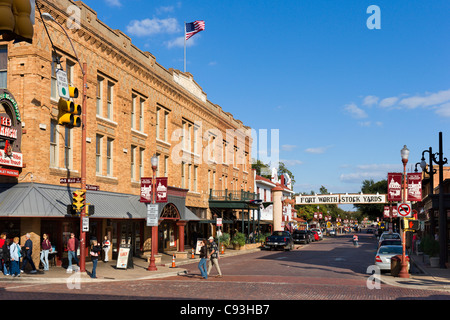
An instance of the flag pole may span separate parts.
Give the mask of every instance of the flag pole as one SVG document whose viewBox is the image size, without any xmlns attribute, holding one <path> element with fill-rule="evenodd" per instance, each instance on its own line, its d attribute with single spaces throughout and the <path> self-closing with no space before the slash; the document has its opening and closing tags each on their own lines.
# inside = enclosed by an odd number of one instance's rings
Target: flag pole
<svg viewBox="0 0 450 320">
<path fill-rule="evenodd" d="M 184 35 L 184 73 L 186 73 L 186 22 L 184 22 L 184 32 L 185 30 Z"/>
</svg>

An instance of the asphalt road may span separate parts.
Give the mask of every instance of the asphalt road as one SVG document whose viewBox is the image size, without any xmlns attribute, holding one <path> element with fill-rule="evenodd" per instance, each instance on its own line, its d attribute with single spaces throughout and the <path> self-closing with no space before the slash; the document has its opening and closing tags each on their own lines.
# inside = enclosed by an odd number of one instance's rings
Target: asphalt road
<svg viewBox="0 0 450 320">
<path fill-rule="evenodd" d="M 295 300 L 406 300 L 412 299 L 429 300 L 450 300 L 450 294 L 446 292 L 409 289 L 381 284 L 379 288 L 368 289 L 367 282 L 370 275 L 366 270 L 373 262 L 377 244 L 371 235 L 360 234 L 360 247 L 352 246 L 351 235 L 330 238 L 307 245 L 296 245 L 296 249 L 290 252 L 278 251 L 263 251 L 220 259 L 220 266 L 224 275 L 221 279 L 213 276 L 217 274 L 213 267 L 209 280 L 202 279 L 196 263 L 182 266 L 189 272 L 185 275 L 161 279 L 117 282 L 83 283 L 81 289 L 69 290 L 65 284 L 31 284 L 9 283 L 0 287 L 0 299 L 5 300 L 41 299 L 62 300 L 189 300 L 195 301 L 212 300 L 280 301 Z"/>
</svg>

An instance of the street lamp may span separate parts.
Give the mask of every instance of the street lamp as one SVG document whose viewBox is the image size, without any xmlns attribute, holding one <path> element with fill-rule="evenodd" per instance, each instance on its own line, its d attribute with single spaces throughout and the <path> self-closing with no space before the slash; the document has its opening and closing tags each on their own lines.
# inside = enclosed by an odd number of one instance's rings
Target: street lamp
<svg viewBox="0 0 450 320">
<path fill-rule="evenodd" d="M 406 232 L 403 228 L 402 235 L 402 254 L 401 269 L 399 273 L 399 277 L 402 278 L 409 278 L 409 275 L 407 267 L 406 256 Z M 407 197 L 406 198 L 407 193 L 406 192 L 407 188 L 406 183 L 406 166 L 408 162 L 409 154 L 410 152 L 408 148 L 407 148 L 405 144 L 403 148 L 401 151 L 401 156 L 403 164 L 404 169 L 403 172 L 403 189 L 402 200 L 403 204 L 405 202 Z M 405 218 L 402 219 L 405 220 Z M 403 225 L 404 227 L 404 222 Z"/>
<path fill-rule="evenodd" d="M 428 174 L 430 178 L 430 182 L 429 183 L 430 187 L 429 194 L 430 199 L 434 192 L 434 176 L 437 172 L 437 170 L 433 168 L 433 156 L 432 147 L 430 147 L 429 150 L 425 150 L 422 152 L 422 156 L 420 164 L 422 171 Z M 435 224 L 434 209 L 430 210 L 430 231 L 433 236 L 435 233 Z M 429 153 L 429 167 L 427 171 L 427 164 L 425 160 L 425 153 Z"/>
<path fill-rule="evenodd" d="M 157 244 L 158 226 L 152 226 L 152 233 L 151 252 L 150 263 L 148 268 L 146 269 L 149 271 L 157 271 L 157 268 L 155 262 L 155 253 L 157 249 Z M 156 188 L 156 172 L 158 165 L 158 157 L 154 154 L 151 159 L 151 163 L 153 175 L 152 180 L 152 202 L 153 206 L 156 202 L 155 200 Z"/>
<path fill-rule="evenodd" d="M 86 111 L 87 105 L 87 63 L 81 64 L 76 51 L 70 38 L 64 27 L 60 23 L 54 19 L 50 13 L 42 13 L 43 20 L 56 22 L 55 23 L 62 29 L 70 43 L 79 65 L 83 76 L 82 106 L 81 123 L 82 121 L 81 130 L 81 168 L 80 172 L 81 180 L 81 189 L 86 190 L 86 155 L 87 121 L 87 115 Z M 81 212 L 80 219 L 80 240 L 81 244 L 80 249 L 80 271 L 85 273 L 86 247 L 86 235 L 83 229 L 82 222 L 85 217 L 86 207 L 84 207 Z"/>
</svg>

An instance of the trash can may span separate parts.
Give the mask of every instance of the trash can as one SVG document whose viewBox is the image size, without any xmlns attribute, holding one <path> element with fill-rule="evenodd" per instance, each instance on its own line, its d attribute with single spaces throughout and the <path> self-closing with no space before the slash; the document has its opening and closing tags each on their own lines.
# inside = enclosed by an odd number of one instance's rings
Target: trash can
<svg viewBox="0 0 450 320">
<path fill-rule="evenodd" d="M 396 255 L 391 258 L 391 275 L 397 278 L 401 269 L 402 265 L 401 266 L 402 256 L 400 255 Z"/>
</svg>

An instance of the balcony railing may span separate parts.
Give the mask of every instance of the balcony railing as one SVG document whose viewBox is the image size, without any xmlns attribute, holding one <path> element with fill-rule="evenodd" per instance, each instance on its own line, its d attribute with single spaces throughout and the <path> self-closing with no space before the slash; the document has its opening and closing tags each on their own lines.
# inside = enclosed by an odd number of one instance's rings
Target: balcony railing
<svg viewBox="0 0 450 320">
<path fill-rule="evenodd" d="M 221 190 L 214 190 L 210 189 L 209 201 L 240 201 L 257 200 L 258 198 L 258 194 L 247 191 L 242 190 L 238 191 L 228 190 L 229 189 Z"/>
</svg>

